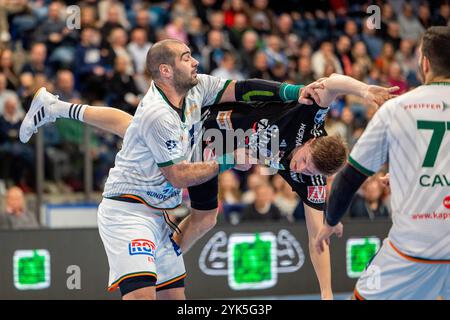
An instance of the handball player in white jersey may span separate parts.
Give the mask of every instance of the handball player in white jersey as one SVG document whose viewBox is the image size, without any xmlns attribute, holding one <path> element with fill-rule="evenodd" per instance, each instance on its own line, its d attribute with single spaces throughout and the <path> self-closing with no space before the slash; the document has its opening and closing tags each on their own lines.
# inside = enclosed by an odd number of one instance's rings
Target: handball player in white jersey
<svg viewBox="0 0 450 320">
<path fill-rule="evenodd" d="M 361 184 L 370 176 L 377 172 L 388 161 L 389 171 L 393 225 L 380 250 L 369 264 L 357 283 L 354 292 L 354 299 L 435 299 L 439 296 L 449 299 L 450 295 L 450 36 L 450 27 L 431 27 L 424 33 L 420 46 L 420 70 L 423 80 L 423 85 L 399 97 L 388 101 L 379 109 L 350 154 L 347 164 L 334 180 L 326 213 L 326 221 L 316 240 L 315 245 L 319 253 L 335 231 L 340 219 L 346 211 L 353 196 Z"/>
</svg>

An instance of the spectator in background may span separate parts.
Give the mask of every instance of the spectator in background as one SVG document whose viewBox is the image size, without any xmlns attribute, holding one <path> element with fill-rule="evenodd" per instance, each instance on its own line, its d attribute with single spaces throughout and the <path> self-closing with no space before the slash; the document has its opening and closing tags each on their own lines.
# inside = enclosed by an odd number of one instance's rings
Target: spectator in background
<svg viewBox="0 0 450 320">
<path fill-rule="evenodd" d="M 100 20 L 102 44 L 101 43 L 102 48 L 107 47 L 107 42 L 109 38 L 110 34 L 113 29 L 120 28 L 129 29 L 129 24 L 126 18 L 125 12 L 123 4 L 117 1 L 103 0 L 98 5 L 99 10 L 98 11 Z"/>
<path fill-rule="evenodd" d="M 233 170 L 227 170 L 219 175 L 219 185 L 218 200 L 222 205 L 227 204 L 235 204 L 240 203 L 241 199 L 240 182 Z"/>
<path fill-rule="evenodd" d="M 440 5 L 438 13 L 434 20 L 434 21 L 433 25 L 438 26 L 445 26 L 449 25 L 450 21 L 450 4 L 446 1 L 442 1 Z"/>
<path fill-rule="evenodd" d="M 381 22 L 379 32 L 380 32 L 380 36 L 384 39 L 386 39 L 387 35 L 388 25 L 390 22 L 396 21 L 396 15 L 391 3 L 387 2 L 383 4 L 381 14 Z"/>
<path fill-rule="evenodd" d="M 389 217 L 389 213 L 387 209 L 382 200 L 383 194 L 383 187 L 379 181 L 377 177 L 370 177 L 361 187 L 362 194 L 356 194 L 349 208 L 349 213 L 352 218 L 369 218 L 370 220 L 374 220 L 380 218 L 385 218 Z"/>
<path fill-rule="evenodd" d="M 314 82 L 314 77 L 311 64 L 310 58 L 306 57 L 300 57 L 298 60 L 298 69 L 297 76 L 295 79 L 295 83 L 299 84 L 303 84 L 305 85 Z"/>
<path fill-rule="evenodd" d="M 289 36 L 293 31 L 293 21 L 291 15 L 287 13 L 283 13 L 278 17 L 277 22 L 277 26 L 276 31 L 279 37 L 285 42 L 287 42 Z"/>
<path fill-rule="evenodd" d="M 146 67 L 146 57 L 149 50 L 153 44 L 146 39 L 148 39 L 146 30 L 142 28 L 135 28 L 131 33 L 131 40 L 127 47 L 128 52 L 129 52 L 133 62 L 134 68 L 137 74 L 144 74 Z"/>
<path fill-rule="evenodd" d="M 68 29 L 62 15 L 63 11 L 63 5 L 59 2 L 55 1 L 49 4 L 47 18 L 41 23 L 40 23 L 35 35 L 34 40 L 40 42 L 45 43 L 48 53 L 49 59 L 49 63 L 54 64 L 58 64 L 54 67 L 59 67 L 59 64 L 65 67 L 70 66 L 73 61 L 74 55 L 73 57 L 74 52 L 73 47 L 77 41 L 77 33 L 73 30 Z"/>
<path fill-rule="evenodd" d="M 242 36 L 240 48 L 238 54 L 240 58 L 241 70 L 247 78 L 250 73 L 254 68 L 254 60 L 256 53 L 258 50 L 258 46 L 259 38 L 257 33 L 252 30 L 247 30 Z"/>
<path fill-rule="evenodd" d="M 354 64 L 358 64 L 359 66 L 362 70 L 361 70 L 363 77 L 358 78 L 358 80 L 360 80 L 364 78 L 364 76 L 368 74 L 369 70 L 371 70 L 372 66 L 372 61 L 369 56 L 367 52 L 366 44 L 362 41 L 357 41 L 353 46 L 351 53 L 353 60 Z M 354 73 L 353 71 L 352 74 Z"/>
<path fill-rule="evenodd" d="M 10 230 L 31 229 L 35 229 L 39 228 L 39 224 L 34 214 L 27 210 L 23 191 L 19 187 L 15 186 L 8 189 L 6 196 L 6 208 L 4 213 L 0 215 L 0 228 Z"/>
<path fill-rule="evenodd" d="M 140 9 L 136 11 L 135 24 L 134 28 L 141 28 L 146 30 L 147 36 L 147 41 L 151 43 L 155 43 L 156 41 L 156 35 L 153 28 L 152 29 L 151 24 L 150 15 L 147 9 Z"/>
<path fill-rule="evenodd" d="M 75 83 L 74 77 L 73 73 L 69 70 L 60 70 L 57 74 L 56 79 L 56 83 L 55 90 L 54 94 L 58 95 L 60 100 L 74 103 L 80 103 L 81 99 L 80 94 L 74 89 Z"/>
<path fill-rule="evenodd" d="M 401 42 L 400 27 L 399 23 L 395 21 L 393 21 L 388 23 L 387 30 L 387 34 L 385 38 L 386 41 L 391 42 L 393 46 L 395 51 L 399 49 L 400 43 Z"/>
<path fill-rule="evenodd" d="M 191 20 L 197 17 L 197 13 L 196 9 L 191 0 L 175 0 L 172 4 L 170 11 L 170 17 L 173 22 L 176 18 L 180 18 L 184 27 L 185 30 L 187 30 L 190 24 Z"/>
<path fill-rule="evenodd" d="M 132 59 L 130 54 L 127 50 L 127 46 L 128 38 L 126 31 L 122 28 L 114 28 L 110 33 L 109 40 L 108 38 L 109 46 L 107 52 L 108 52 L 104 57 L 104 63 L 107 67 L 112 69 L 114 66 L 116 57 L 121 56 L 126 60 L 126 66 L 128 74 L 132 74 L 134 70 L 133 65 Z"/>
<path fill-rule="evenodd" d="M 342 69 L 345 75 L 351 75 L 352 71 L 352 57 L 350 54 L 351 46 L 351 42 L 350 38 L 346 35 L 341 35 L 338 39 L 337 43 L 336 44 L 336 55 L 338 59 Z"/>
<path fill-rule="evenodd" d="M 287 220 L 291 222 L 295 221 L 294 216 L 294 212 L 300 202 L 299 198 L 296 192 L 293 191 L 291 186 L 278 174 L 274 176 L 274 180 L 281 180 L 280 185 L 280 189 L 275 194 L 274 203 L 279 210 L 282 216 Z"/>
<path fill-rule="evenodd" d="M 403 5 L 402 13 L 399 15 L 398 19 L 400 27 L 400 35 L 403 40 L 409 40 L 415 43 L 419 41 L 421 36 L 425 30 L 421 24 L 419 20 L 414 14 L 414 10 L 411 4 L 406 1 Z"/>
<path fill-rule="evenodd" d="M 223 12 L 219 10 L 211 12 L 208 16 L 208 19 L 209 23 L 210 31 L 215 30 L 221 32 L 223 37 L 224 45 L 229 48 L 231 46 L 231 42 L 230 29 L 225 25 L 224 16 Z"/>
<path fill-rule="evenodd" d="M 247 177 L 246 183 L 247 189 L 242 195 L 242 202 L 248 204 L 253 203 L 255 199 L 255 193 L 256 187 L 264 183 L 268 183 L 267 177 L 254 172 Z"/>
<path fill-rule="evenodd" d="M 344 29 L 344 33 L 351 41 L 353 45 L 356 42 L 361 40 L 360 37 L 359 30 L 358 32 L 358 27 L 357 23 L 353 20 L 352 19 L 348 19 L 345 24 Z"/>
<path fill-rule="evenodd" d="M 226 0 L 223 4 L 222 9 L 224 13 L 224 21 L 225 25 L 229 28 L 232 28 L 235 24 L 236 17 L 240 14 L 244 14 L 247 18 L 249 14 L 249 8 L 247 4 L 244 0 Z"/>
<path fill-rule="evenodd" d="M 248 29 L 248 17 L 243 13 L 237 13 L 234 18 L 234 22 L 230 29 L 230 42 L 232 46 L 236 49 L 241 49 L 243 44 L 242 39 L 244 34 Z"/>
<path fill-rule="evenodd" d="M 266 47 L 264 51 L 267 57 L 267 61 L 269 68 L 273 67 L 278 63 L 282 64 L 287 66 L 288 62 L 287 56 L 285 54 L 283 50 L 283 42 L 279 36 L 275 35 L 270 35 L 265 38 Z"/>
<path fill-rule="evenodd" d="M 381 38 L 377 36 L 376 32 L 376 28 L 373 26 L 369 25 L 369 21 L 368 18 L 364 20 L 362 26 L 362 32 L 361 39 L 365 44 L 367 48 L 368 53 L 373 61 L 376 58 L 381 54 L 383 46 L 383 42 Z"/>
<path fill-rule="evenodd" d="M 76 60 L 75 62 L 77 67 L 76 70 L 77 81 L 79 84 L 81 92 L 89 104 L 96 100 L 102 100 L 105 94 L 105 89 L 104 85 L 106 77 L 106 73 L 101 56 L 100 45 L 101 38 L 99 33 L 96 29 L 87 27 L 82 30 L 80 43 L 77 47 L 75 56 Z"/>
<path fill-rule="evenodd" d="M 85 5 L 81 6 L 80 15 L 81 15 L 80 19 L 81 29 L 88 28 L 86 27 L 92 28 L 96 28 L 97 26 L 98 20 L 97 16 L 98 16 L 97 12 L 97 8 L 95 6 L 87 4 L 88 5 Z"/>
<path fill-rule="evenodd" d="M 202 23 L 200 18 L 195 18 L 190 21 L 190 25 L 188 29 L 188 38 L 189 46 L 192 52 L 192 56 L 197 60 L 200 61 L 202 60 L 201 53 L 202 49 L 204 48 L 206 44 L 205 29 Z M 198 67 L 201 68 L 201 65 Z"/>
<path fill-rule="evenodd" d="M 270 32 L 270 30 L 276 30 L 276 17 L 272 10 L 269 7 L 269 0 L 253 0 L 252 5 L 250 11 L 250 16 L 254 17 L 254 21 L 256 29 L 263 33 Z"/>
<path fill-rule="evenodd" d="M 188 43 L 188 38 L 187 29 L 185 28 L 184 21 L 180 16 L 176 16 L 174 17 L 173 17 L 170 23 L 165 27 L 165 31 L 168 37 L 174 39 L 178 40 L 184 43 Z"/>
<path fill-rule="evenodd" d="M 249 78 L 256 78 L 260 79 L 271 80 L 272 79 L 268 66 L 267 58 L 266 54 L 262 51 L 257 51 L 254 57 L 253 68 L 250 72 L 249 74 Z"/>
<path fill-rule="evenodd" d="M 396 60 L 399 64 L 401 68 L 403 74 L 406 78 L 409 83 L 413 85 L 417 85 L 419 81 L 416 77 L 416 73 L 419 67 L 418 64 L 418 59 L 414 51 L 413 41 L 409 40 L 402 40 L 399 51 L 396 52 L 395 57 Z"/>
<path fill-rule="evenodd" d="M 395 92 L 393 92 L 393 94 L 397 94 L 399 95 L 405 93 L 408 89 L 408 84 L 405 78 L 402 73 L 402 70 L 400 66 L 397 62 L 392 62 L 389 67 L 388 74 L 387 82 L 389 87 L 398 86 L 399 88 L 400 89 Z"/>
<path fill-rule="evenodd" d="M 254 203 L 250 204 L 243 210 L 242 215 L 242 221 L 280 221 L 282 218 L 280 211 L 274 203 L 274 193 L 273 188 L 269 183 L 264 183 L 255 187 L 255 198 Z"/>
<path fill-rule="evenodd" d="M 36 90 L 35 89 L 35 80 L 32 73 L 28 72 L 25 73 L 21 73 L 19 81 L 20 81 L 19 89 L 17 90 L 17 94 L 19 98 L 21 104 L 24 108 L 24 111 L 28 111 L 34 94 Z"/>
<path fill-rule="evenodd" d="M 324 41 L 321 45 L 319 50 L 318 50 L 311 56 L 312 68 L 314 73 L 314 77 L 317 79 L 325 76 L 325 69 L 327 62 L 333 66 L 336 73 L 342 74 L 343 72 L 340 64 L 338 59 L 334 53 L 333 46 L 330 41 Z"/>
<path fill-rule="evenodd" d="M 229 49 L 226 46 L 224 42 L 223 33 L 217 30 L 212 30 L 208 32 L 208 36 L 207 45 L 203 48 L 202 53 L 203 69 L 205 73 L 209 73 L 213 70 L 219 67 L 220 63 L 223 58 L 224 52 Z"/>
<path fill-rule="evenodd" d="M 46 64 L 47 56 L 47 46 L 43 43 L 39 42 L 32 45 L 31 50 L 29 57 L 29 62 L 24 65 L 21 72 L 22 73 L 30 72 L 34 75 L 37 73 L 43 73 L 50 77 L 51 71 Z"/>
<path fill-rule="evenodd" d="M 118 108 L 132 115 L 134 115 L 137 106 L 138 106 L 140 98 L 139 96 L 140 92 L 138 90 L 133 78 L 127 70 L 128 60 L 123 56 L 117 56 L 115 61 L 115 65 L 114 72 L 112 79 L 108 81 L 109 91 L 108 93 L 109 97 L 108 101 L 111 106 Z"/>
<path fill-rule="evenodd" d="M 13 52 L 9 49 L 5 49 L 0 51 L 0 72 L 3 73 L 6 78 L 7 83 L 6 88 L 10 89 L 11 90 L 17 90 L 19 86 L 20 83 L 19 78 L 14 69 Z"/>
<path fill-rule="evenodd" d="M 14 91 L 7 89 L 7 79 L 5 75 L 5 74 L 0 72 L 0 115 L 2 115 L 4 110 L 4 105 L 7 98 L 11 96 L 15 96 L 17 99 L 17 95 Z M 24 113 L 22 108 L 20 105 L 20 101 L 19 104 L 19 114 L 24 117 Z"/>
<path fill-rule="evenodd" d="M 395 50 L 393 44 L 390 42 L 386 42 L 383 47 L 382 54 L 375 60 L 375 64 L 380 71 L 384 74 L 386 74 L 389 68 L 389 66 L 395 59 Z"/>
<path fill-rule="evenodd" d="M 225 79 L 238 80 L 244 80 L 244 77 L 241 72 L 239 72 L 236 68 L 236 59 L 235 54 L 229 51 L 225 51 L 223 57 L 222 61 L 220 63 L 220 67 L 212 71 L 211 74 L 213 76 Z"/>
<path fill-rule="evenodd" d="M 19 139 L 19 130 L 23 116 L 21 116 L 18 110 L 18 104 L 19 102 L 16 96 L 12 95 L 7 97 L 4 103 L 4 110 L 2 115 L 0 115 L 0 141 L 1 171 L 1 176 L 7 181 L 11 179 L 14 184 L 25 184 L 30 182 L 26 180 L 34 167 L 34 153 L 32 147 L 27 144 L 22 144 Z"/>
<path fill-rule="evenodd" d="M 429 4 L 425 2 L 423 2 L 419 5 L 418 14 L 418 19 L 424 29 L 427 29 L 432 26 L 432 22 Z"/>
</svg>

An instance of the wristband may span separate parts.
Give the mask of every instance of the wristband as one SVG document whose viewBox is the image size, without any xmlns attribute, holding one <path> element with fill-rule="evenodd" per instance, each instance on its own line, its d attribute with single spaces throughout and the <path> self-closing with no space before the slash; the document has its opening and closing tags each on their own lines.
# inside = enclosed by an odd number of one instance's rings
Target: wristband
<svg viewBox="0 0 450 320">
<path fill-rule="evenodd" d="M 282 101 L 297 101 L 300 95 L 300 89 L 304 87 L 303 85 L 294 85 L 286 83 L 282 83 L 279 90 L 279 94 Z"/>
<path fill-rule="evenodd" d="M 216 161 L 218 162 L 219 166 L 219 173 L 221 173 L 227 170 L 235 167 L 235 165 L 234 152 L 230 153 L 227 153 L 222 155 L 218 157 Z"/>
</svg>

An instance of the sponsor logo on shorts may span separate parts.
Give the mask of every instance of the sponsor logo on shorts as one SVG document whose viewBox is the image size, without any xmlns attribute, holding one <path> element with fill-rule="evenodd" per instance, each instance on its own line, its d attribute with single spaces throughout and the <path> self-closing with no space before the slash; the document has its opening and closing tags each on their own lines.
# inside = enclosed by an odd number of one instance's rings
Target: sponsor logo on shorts
<svg viewBox="0 0 450 320">
<path fill-rule="evenodd" d="M 445 197 L 443 201 L 444 208 L 445 207 L 447 207 L 445 208 L 450 209 L 450 195 L 446 197 Z"/>
<path fill-rule="evenodd" d="M 156 248 L 155 244 L 151 241 L 146 239 L 135 239 L 130 241 L 129 246 L 129 255 L 147 255 L 153 257 L 155 256 L 155 252 Z"/>
<path fill-rule="evenodd" d="M 308 193 L 307 200 L 313 203 L 323 203 L 325 202 L 326 194 L 326 190 L 325 186 L 308 186 L 307 189 Z"/>
<path fill-rule="evenodd" d="M 216 120 L 218 125 L 220 129 L 225 130 L 231 130 L 233 129 L 231 121 L 231 116 L 232 110 L 228 111 L 219 111 Z"/>
</svg>

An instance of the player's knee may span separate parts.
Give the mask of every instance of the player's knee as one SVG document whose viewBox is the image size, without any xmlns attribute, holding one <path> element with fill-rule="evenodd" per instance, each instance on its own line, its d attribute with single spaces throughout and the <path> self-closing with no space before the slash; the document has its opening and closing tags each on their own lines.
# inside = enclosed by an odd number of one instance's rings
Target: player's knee
<svg viewBox="0 0 450 320">
<path fill-rule="evenodd" d="M 137 289 L 126 294 L 121 298 L 124 300 L 155 300 L 156 296 L 155 287 L 146 287 L 138 289 Z"/>
</svg>

